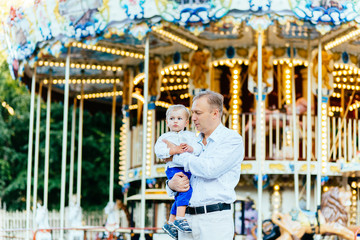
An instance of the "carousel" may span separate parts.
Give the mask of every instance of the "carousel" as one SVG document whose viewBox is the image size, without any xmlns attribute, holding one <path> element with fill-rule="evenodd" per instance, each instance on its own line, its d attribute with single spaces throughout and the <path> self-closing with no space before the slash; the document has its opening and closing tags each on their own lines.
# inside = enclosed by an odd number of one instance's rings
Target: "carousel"
<svg viewBox="0 0 360 240">
<path fill-rule="evenodd" d="M 238 201 L 234 203 L 235 239 L 288 239 L 305 237 L 320 239 L 335 236 L 353 240 L 360 216 L 358 206 L 359 197 L 360 143 L 360 124 L 358 113 L 360 105 L 360 37 L 360 2 L 343 0 L 322 1 L 318 0 L 152 0 L 38 0 L 26 7 L 11 6 L 3 27 L 10 69 L 14 77 L 25 79 L 31 90 L 31 106 L 30 110 L 27 197 L 27 229 L 36 230 L 38 226 L 30 226 L 30 219 L 36 216 L 39 152 L 40 111 L 35 112 L 35 95 L 47 102 L 46 146 L 45 153 L 49 151 L 52 94 L 60 95 L 64 103 L 62 153 L 62 182 L 60 204 L 60 239 L 64 239 L 66 185 L 69 184 L 69 205 L 81 207 L 81 184 L 82 142 L 82 114 L 85 102 L 110 108 L 112 112 L 109 181 L 109 205 L 114 202 L 113 189 L 116 182 L 124 188 L 125 204 L 132 205 L 132 227 L 137 227 L 143 240 L 146 232 L 158 232 L 169 214 L 171 201 L 165 190 L 165 163 L 154 155 L 154 145 L 158 137 L 167 130 L 165 119 L 166 109 L 173 104 L 182 104 L 190 108 L 192 96 L 200 91 L 208 89 L 221 93 L 225 98 L 223 124 L 243 135 L 245 146 L 245 157 L 237 190 Z M 74 180 L 75 148 L 77 152 L 76 200 L 72 200 Z M 122 118 L 122 128 L 115 129 L 115 118 Z M 67 131 L 71 131 L 71 148 L 67 149 Z M 120 134 L 120 146 L 115 146 L 115 132 Z M 43 207 L 47 209 L 47 192 L 44 188 Z M 45 154 L 45 168 L 49 168 L 49 155 Z M 76 125 L 80 141 L 75 145 Z M 72 113 L 72 127 L 66 125 Z M 45 173 L 44 186 L 48 185 L 49 178 Z M 115 147 L 119 147 L 120 155 L 115 157 Z M 123 228 L 116 222 L 114 230 Z M 116 170 L 120 179 L 113 179 Z M 76 108 L 80 109 L 77 122 Z M 67 165 L 70 178 L 66 179 Z M 68 112 L 70 103 L 74 112 Z M 191 123 L 188 129 L 195 131 Z M 70 150 L 71 158 L 66 158 Z M 27 240 L 32 232 L 28 231 Z"/>
</svg>

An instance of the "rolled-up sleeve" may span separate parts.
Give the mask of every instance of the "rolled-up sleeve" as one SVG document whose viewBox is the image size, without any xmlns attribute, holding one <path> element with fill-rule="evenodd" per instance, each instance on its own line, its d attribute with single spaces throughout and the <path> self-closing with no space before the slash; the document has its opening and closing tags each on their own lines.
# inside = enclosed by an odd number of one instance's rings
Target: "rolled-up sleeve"
<svg viewBox="0 0 360 240">
<path fill-rule="evenodd" d="M 244 157 L 244 147 L 243 140 L 241 136 L 237 134 L 233 134 L 220 142 L 211 142 L 212 146 L 206 154 L 202 154 L 198 157 L 188 153 L 184 153 L 180 155 L 175 155 L 172 161 L 183 166 L 185 171 L 190 171 L 192 175 L 204 178 L 209 179 L 217 178 L 228 171 L 230 169 L 238 165 L 240 165 Z"/>
</svg>

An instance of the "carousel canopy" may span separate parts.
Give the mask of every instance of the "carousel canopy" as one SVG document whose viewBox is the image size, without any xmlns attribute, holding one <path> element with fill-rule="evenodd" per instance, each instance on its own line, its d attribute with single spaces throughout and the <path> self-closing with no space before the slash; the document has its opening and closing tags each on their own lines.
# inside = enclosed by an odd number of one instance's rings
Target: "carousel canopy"
<svg viewBox="0 0 360 240">
<path fill-rule="evenodd" d="M 98 83 L 93 85 L 89 84 L 85 85 L 85 92 L 113 91 L 111 83 L 123 84 L 119 79 L 124 77 L 124 69 L 130 67 L 136 68 L 134 78 L 143 71 L 145 35 L 150 35 L 150 56 L 161 58 L 162 68 L 172 64 L 188 63 L 189 53 L 199 49 L 206 49 L 210 51 L 212 60 L 221 59 L 248 58 L 248 48 L 255 46 L 257 29 L 265 32 L 265 45 L 281 49 L 274 54 L 279 57 L 290 57 L 290 51 L 285 49 L 291 45 L 298 50 L 295 57 L 305 60 L 307 53 L 299 49 L 306 49 L 308 40 L 311 47 L 315 47 L 320 40 L 331 47 L 333 51 L 341 53 L 339 58 L 341 62 L 350 63 L 356 66 L 359 52 L 357 37 L 360 33 L 356 29 L 360 20 L 360 1 L 335 0 L 331 1 L 307 0 L 157 0 L 37 0 L 23 4 L 2 3 L 6 17 L 3 21 L 4 43 L 8 51 L 9 61 L 14 73 L 22 76 L 27 70 L 29 76 L 36 61 L 41 68 L 36 69 L 39 79 L 48 80 L 50 75 L 58 83 L 63 83 L 65 59 L 71 46 L 71 65 L 70 76 L 72 83 Z M 71 85 L 71 92 L 80 92 L 80 85 Z M 61 90 L 63 85 L 56 86 Z"/>
</svg>

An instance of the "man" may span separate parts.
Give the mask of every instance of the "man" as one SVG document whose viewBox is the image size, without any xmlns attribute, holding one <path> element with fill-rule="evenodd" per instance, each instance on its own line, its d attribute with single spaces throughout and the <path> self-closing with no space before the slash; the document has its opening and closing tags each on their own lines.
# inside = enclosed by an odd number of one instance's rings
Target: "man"
<svg viewBox="0 0 360 240">
<path fill-rule="evenodd" d="M 183 166 L 186 171 L 190 171 L 192 175 L 190 182 L 193 189 L 193 194 L 189 204 L 186 210 L 186 217 L 192 230 L 191 234 L 179 232 L 179 240 L 186 240 L 194 239 L 201 240 L 229 240 L 233 239 L 234 233 L 234 228 L 233 215 L 231 209 L 231 205 L 236 199 L 235 188 L 239 181 L 240 175 L 241 165 L 244 155 L 244 149 L 242 137 L 236 132 L 227 128 L 221 124 L 221 120 L 223 105 L 223 95 L 210 91 L 204 91 L 199 93 L 193 98 L 192 111 L 192 120 L 197 130 L 200 131 L 199 139 L 199 143 L 202 144 L 203 150 L 198 157 L 188 153 L 184 153 L 173 156 L 170 160 Z M 177 173 L 167 184 L 167 189 L 170 193 L 187 191 L 189 188 L 189 181 L 184 173 Z M 175 147 L 171 143 L 167 142 L 169 149 Z"/>
</svg>

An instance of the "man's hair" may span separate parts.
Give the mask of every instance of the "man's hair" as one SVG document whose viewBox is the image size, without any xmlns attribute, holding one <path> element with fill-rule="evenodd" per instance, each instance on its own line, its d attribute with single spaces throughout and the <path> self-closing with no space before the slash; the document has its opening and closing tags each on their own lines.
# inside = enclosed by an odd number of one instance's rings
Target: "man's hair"
<svg viewBox="0 0 360 240">
<path fill-rule="evenodd" d="M 206 97 L 209 104 L 213 109 L 215 108 L 219 110 L 220 116 L 222 116 L 223 110 L 223 103 L 224 99 L 223 95 L 220 94 L 213 91 L 207 90 L 206 91 L 202 91 L 197 94 L 193 97 L 192 101 L 194 104 L 194 101 L 200 98 L 205 97 Z"/>
<path fill-rule="evenodd" d="M 188 120 L 190 116 L 190 112 L 184 105 L 178 104 L 176 105 L 172 105 L 167 109 L 166 114 L 166 118 L 167 120 L 169 116 L 173 111 L 184 110 L 185 112 L 185 113 L 187 120 Z"/>
</svg>

